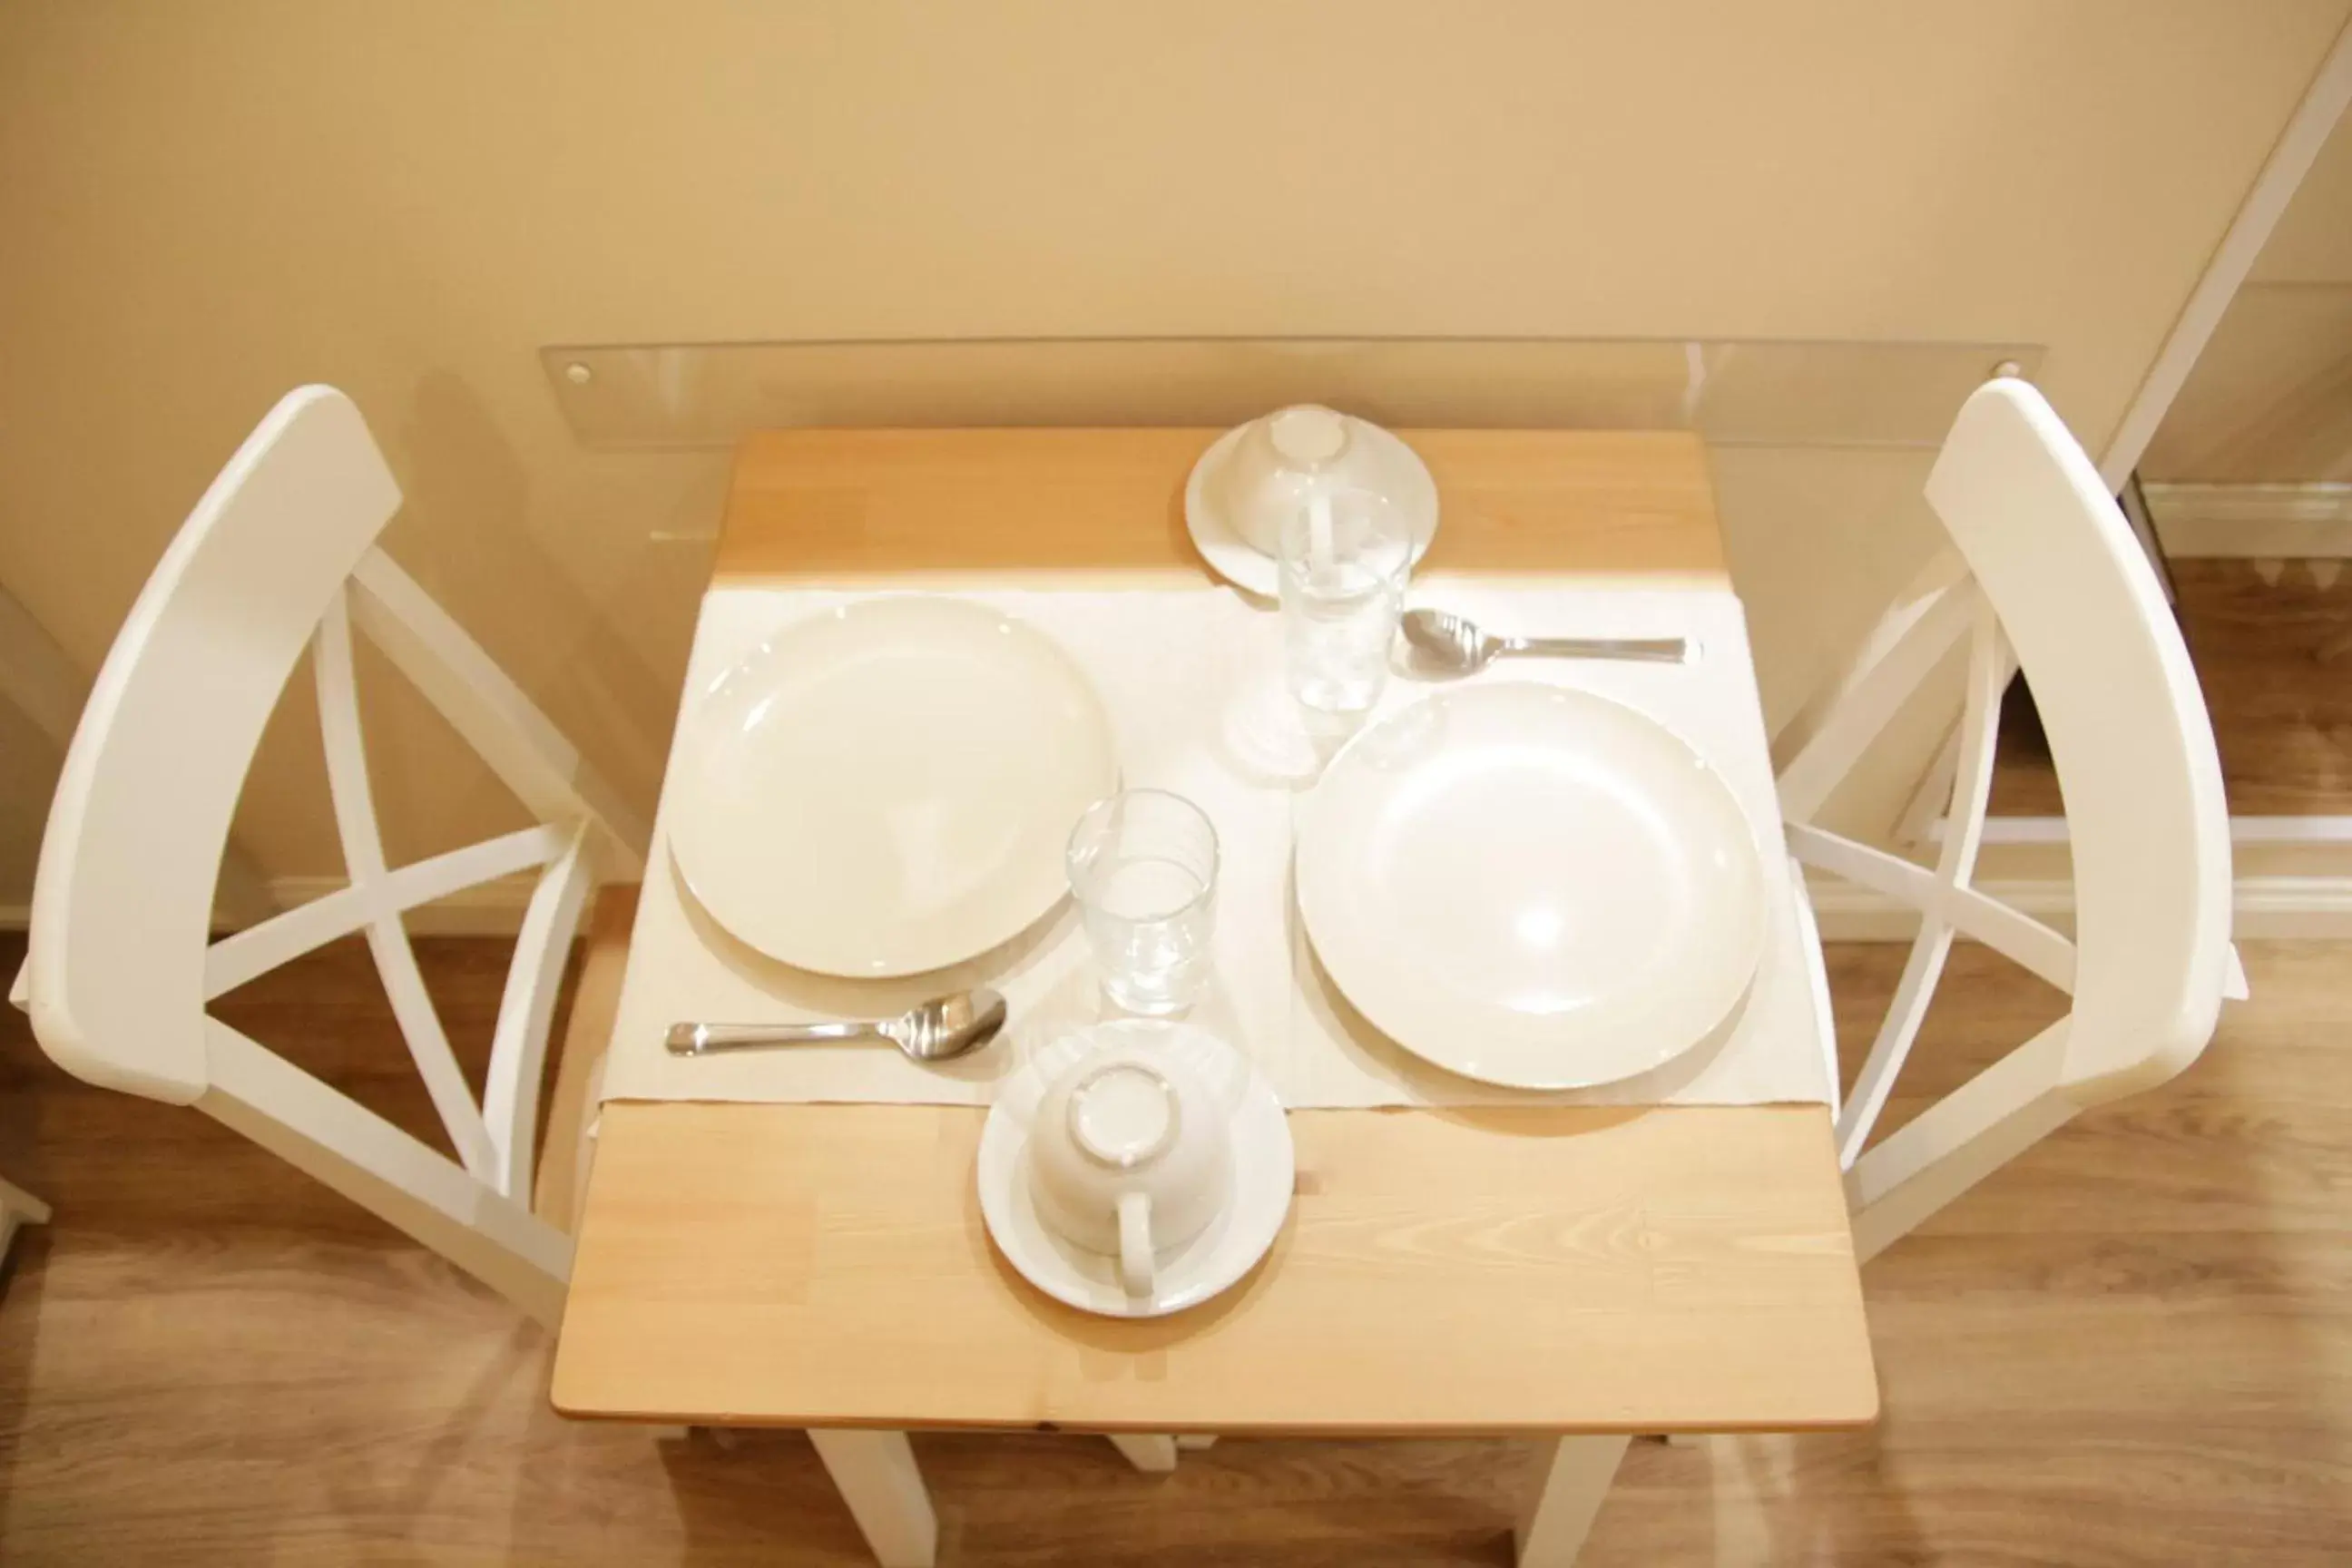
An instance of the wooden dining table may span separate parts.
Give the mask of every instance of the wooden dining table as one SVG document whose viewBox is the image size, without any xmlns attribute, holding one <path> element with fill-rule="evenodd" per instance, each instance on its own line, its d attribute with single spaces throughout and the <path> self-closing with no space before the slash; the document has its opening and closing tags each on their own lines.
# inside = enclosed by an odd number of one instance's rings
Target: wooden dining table
<svg viewBox="0 0 2352 1568">
<path fill-rule="evenodd" d="M 610 1101 L 603 1107 L 551 1383 L 554 1405 L 574 1417 L 826 1429 L 958 1427 L 1143 1434 L 1518 1435 L 1548 1445 L 1531 1484 L 1528 1559 L 1566 1561 L 1629 1434 L 1812 1430 L 1871 1423 L 1878 1398 L 1830 1110 L 1822 1105 L 1292 1110 L 1296 1201 L 1271 1254 L 1236 1289 L 1198 1308 L 1155 1321 L 1107 1320 L 1062 1306 L 1029 1285 L 991 1247 L 971 1174 L 985 1109 L 932 1105 Z M 1053 581 L 1209 581 L 1181 515 L 1186 472 L 1218 431 L 1191 428 L 792 430 L 755 433 L 740 447 L 713 564 L 713 586 L 952 583 L 959 573 L 1018 573 Z M 1436 478 L 1444 518 L 1425 568 L 1722 588 L 1728 583 L 1704 447 L 1694 436 L 1664 432 L 1402 430 Z M 641 926 L 627 963 L 659 963 L 662 940 Z"/>
</svg>

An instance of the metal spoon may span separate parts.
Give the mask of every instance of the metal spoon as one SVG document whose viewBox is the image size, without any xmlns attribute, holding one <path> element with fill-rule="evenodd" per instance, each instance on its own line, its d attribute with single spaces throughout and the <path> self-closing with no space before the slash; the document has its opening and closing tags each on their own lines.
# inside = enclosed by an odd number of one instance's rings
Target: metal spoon
<svg viewBox="0 0 2352 1568">
<path fill-rule="evenodd" d="M 1005 1026 L 1007 1012 L 1004 997 L 994 990 L 984 988 L 931 999 L 896 1017 L 882 1020 L 796 1025 L 673 1024 L 665 1043 L 670 1054 L 688 1056 L 752 1047 L 826 1043 L 890 1043 L 917 1062 L 943 1061 L 972 1051 L 990 1042 Z"/>
<path fill-rule="evenodd" d="M 1685 663 L 1691 647 L 1686 639 L 1502 637 L 1485 631 L 1475 623 L 1457 614 L 1424 608 L 1409 611 L 1401 621 L 1416 671 L 1437 676 L 1467 675 L 1507 655 Z"/>
</svg>

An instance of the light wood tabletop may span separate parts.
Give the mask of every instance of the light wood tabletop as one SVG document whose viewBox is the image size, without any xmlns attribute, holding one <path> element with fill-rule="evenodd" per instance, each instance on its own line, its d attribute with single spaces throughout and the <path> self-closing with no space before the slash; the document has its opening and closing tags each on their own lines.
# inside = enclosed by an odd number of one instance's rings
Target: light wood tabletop
<svg viewBox="0 0 2352 1568">
<path fill-rule="evenodd" d="M 613 1102 L 604 1108 L 552 1381 L 555 1405 L 572 1415 L 737 1425 L 1063 1427 L 1107 1430 L 1386 1434 L 1787 1430 L 1864 1425 L 1877 1413 L 1875 1381 L 1829 1117 L 1822 1106 L 1293 1111 L 1299 1169 L 1292 1215 L 1269 1258 L 1232 1293 L 1167 1320 L 1111 1321 L 1063 1308 L 1026 1284 L 995 1254 L 982 1226 L 971 1172 L 984 1110 L 940 1106 Z M 1183 479 L 1213 429 L 768 431 L 740 451 L 713 582 L 841 581 L 1003 570 L 1207 575 L 1181 525 Z M 1403 431 L 1438 480 L 1444 519 L 1428 568 L 1588 574 L 1654 583 L 1726 582 L 1703 448 L 1684 434 Z"/>
</svg>

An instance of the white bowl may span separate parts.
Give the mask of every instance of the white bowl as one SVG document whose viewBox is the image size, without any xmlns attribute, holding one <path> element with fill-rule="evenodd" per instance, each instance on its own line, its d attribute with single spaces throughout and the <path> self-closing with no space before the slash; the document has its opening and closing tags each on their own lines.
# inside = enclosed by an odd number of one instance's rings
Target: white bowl
<svg viewBox="0 0 2352 1568">
<path fill-rule="evenodd" d="M 1330 979 L 1366 1019 L 1408 1051 L 1462 1077 L 1524 1089 L 1567 1089 L 1620 1081 L 1720 1037 L 1742 1008 L 1772 929 L 1754 829 L 1731 786 L 1685 740 L 1643 713 L 1592 692 L 1520 682 L 1464 685 L 1426 698 L 1354 736 L 1300 807 L 1295 853 L 1295 898 L 1313 949 Z"/>
<path fill-rule="evenodd" d="M 1278 414 L 1228 429 L 1204 450 L 1188 475 L 1182 498 L 1187 532 L 1213 571 L 1245 591 L 1270 599 L 1277 596 L 1279 531 L 1283 521 L 1302 507 L 1318 488 L 1362 489 L 1381 495 L 1401 509 L 1412 533 L 1415 562 L 1427 551 L 1438 527 L 1439 498 L 1433 477 L 1418 454 L 1394 434 L 1361 419 L 1339 415 L 1347 434 L 1345 450 L 1334 458 L 1316 459 L 1309 472 L 1280 457 L 1270 425 Z M 1293 446 L 1310 454 L 1320 449 L 1312 421 Z M 1248 533 L 1234 508 L 1245 500 L 1255 510 Z M 1304 405 L 1279 413 L 1328 415 L 1328 410 Z"/>
<path fill-rule="evenodd" d="M 1276 552 L 1283 524 L 1318 491 L 1345 488 L 1381 489 L 1384 475 L 1381 454 L 1358 433 L 1355 422 L 1325 406 L 1302 404 L 1278 410 L 1245 426 L 1223 468 L 1221 498 L 1226 518 L 1244 543 L 1268 556 Z"/>
</svg>

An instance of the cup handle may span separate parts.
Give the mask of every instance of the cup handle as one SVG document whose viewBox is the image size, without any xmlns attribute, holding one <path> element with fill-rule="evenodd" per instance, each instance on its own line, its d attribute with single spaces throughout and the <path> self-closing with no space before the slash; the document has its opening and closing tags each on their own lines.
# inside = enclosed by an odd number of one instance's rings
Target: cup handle
<svg viewBox="0 0 2352 1568">
<path fill-rule="evenodd" d="M 1118 1205 L 1120 1271 L 1125 1289 L 1130 1298 L 1149 1300 L 1155 1289 L 1155 1260 L 1150 1234 L 1150 1199 L 1148 1194 L 1133 1192 L 1120 1195 Z"/>
</svg>

